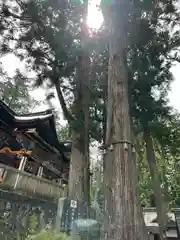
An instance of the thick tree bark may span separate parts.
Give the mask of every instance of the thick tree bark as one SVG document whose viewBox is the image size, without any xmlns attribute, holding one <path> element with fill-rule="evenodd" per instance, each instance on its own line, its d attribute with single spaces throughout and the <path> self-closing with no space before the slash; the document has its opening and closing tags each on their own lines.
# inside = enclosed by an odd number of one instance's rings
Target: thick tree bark
<svg viewBox="0 0 180 240">
<path fill-rule="evenodd" d="M 81 56 L 78 61 L 76 81 L 76 85 L 75 98 L 73 109 L 73 114 L 69 111 L 67 107 L 62 93 L 60 87 L 58 80 L 56 86 L 57 93 L 64 115 L 66 119 L 69 123 L 72 128 L 72 139 L 71 160 L 69 176 L 69 186 L 68 197 L 72 199 L 77 200 L 89 204 L 90 200 L 90 188 L 89 155 L 89 141 L 88 122 L 89 110 L 87 95 L 87 86 L 84 86 L 83 83 L 84 79 L 86 79 L 84 73 L 89 74 L 87 68 L 85 68 L 84 63 L 88 65 L 87 60 L 87 56 Z"/>
<path fill-rule="evenodd" d="M 106 164 L 105 173 L 107 170 L 107 177 L 112 180 L 107 181 L 109 184 L 106 197 L 106 209 L 107 213 L 110 217 L 107 229 L 108 233 L 105 235 L 105 239 L 113 240 L 117 240 L 121 239 L 126 240 L 144 240 L 148 238 L 147 233 L 144 228 L 142 213 L 140 209 L 140 203 L 137 197 L 137 180 L 136 173 L 134 170 L 135 166 L 132 153 L 131 136 L 131 130 L 129 114 L 129 110 L 127 90 L 127 79 L 124 66 L 123 52 L 117 52 L 116 56 L 110 54 L 109 71 L 109 81 L 111 92 L 109 96 L 113 101 L 112 114 L 112 136 L 109 143 L 112 142 L 117 143 L 113 145 L 114 149 L 110 154 L 111 158 L 106 160 Z"/>
<path fill-rule="evenodd" d="M 85 163 L 84 144 L 84 134 L 83 137 L 81 133 L 73 132 L 72 137 L 72 145 L 71 158 L 71 162 L 69 176 L 69 193 L 68 197 L 72 199 L 77 200 L 83 202 L 89 203 L 89 194 L 88 189 L 89 191 L 87 179 L 89 179 L 88 174 L 89 176 L 89 168 L 85 167 Z"/>
<path fill-rule="evenodd" d="M 90 71 L 90 60 L 88 52 L 85 52 L 85 53 L 82 60 L 83 67 L 82 65 L 83 72 L 82 73 L 82 78 L 83 82 L 86 81 L 83 84 L 83 99 L 84 123 L 84 180 L 86 184 L 86 202 L 89 206 L 90 204 L 90 168 L 89 149 L 89 106 L 90 102 L 89 93 L 90 83 L 89 79 Z"/>
<path fill-rule="evenodd" d="M 126 240 L 143 240 L 148 239 L 148 235 L 145 226 L 138 196 L 137 185 L 137 174 L 135 170 L 135 164 L 132 149 L 132 143 L 131 126 L 129 112 L 128 95 L 127 78 L 124 59 L 125 57 L 124 51 L 121 47 L 121 42 L 119 38 L 115 36 L 115 30 L 113 35 L 110 36 L 109 77 L 109 93 L 108 97 L 112 105 L 112 117 L 110 129 L 111 133 L 108 140 L 107 145 L 114 143 L 113 146 L 112 152 L 108 152 L 105 165 L 105 182 L 107 190 L 105 210 L 107 214 L 108 222 L 106 226 L 107 231 L 105 235 L 105 240 L 117 240 L 121 239 Z M 112 156 L 109 159 L 108 155 Z"/>
<path fill-rule="evenodd" d="M 116 13 L 108 12 L 110 18 L 108 21 L 109 35 L 109 63 L 108 86 L 108 110 L 106 138 L 106 146 L 105 167 L 104 171 L 105 177 L 104 181 L 106 189 L 105 204 L 105 214 L 106 212 L 105 220 L 104 239 L 109 240 L 148 240 L 148 235 L 145 226 L 137 190 L 137 173 L 135 169 L 136 168 L 133 153 L 132 134 L 131 129 L 130 112 L 128 100 L 128 80 L 126 71 L 125 60 L 126 39 L 126 35 L 124 32 L 124 25 L 123 21 L 125 16 L 118 16 L 124 13 L 121 9 L 121 13 Z"/>
<path fill-rule="evenodd" d="M 82 56 L 79 57 L 77 66 L 76 79 L 76 87 L 75 98 L 74 111 L 76 118 L 76 123 L 78 126 L 73 126 L 73 137 L 70 172 L 69 181 L 69 197 L 83 202 L 89 205 L 90 203 L 90 172 L 89 149 L 89 84 L 90 64 L 90 60 L 86 43 L 88 30 L 86 26 L 86 21 L 88 9 L 88 4 L 84 4 L 83 8 L 83 12 L 84 20 L 82 25 L 81 34 L 81 40 Z"/>
<path fill-rule="evenodd" d="M 73 109 L 74 116 L 76 116 L 76 120 L 73 124 L 72 145 L 71 161 L 69 177 L 69 198 L 81 201 L 85 203 L 90 204 L 90 173 L 89 150 L 89 120 L 88 122 L 89 114 L 89 74 L 90 60 L 88 55 L 85 51 L 84 54 L 80 57 L 78 61 L 76 81 L 76 86 L 75 103 Z"/>
<path fill-rule="evenodd" d="M 160 236 L 161 240 L 163 240 L 167 239 L 166 234 L 166 227 L 167 229 L 166 223 L 167 219 L 166 214 L 166 209 L 163 196 L 163 192 L 161 186 L 159 175 L 156 163 L 156 158 L 153 145 L 152 138 L 148 129 L 147 127 L 144 131 L 144 138 L 146 145 L 146 153 L 149 166 L 152 180 L 152 185 L 154 193 L 156 206 L 157 215 L 157 219 L 159 226 Z"/>
<path fill-rule="evenodd" d="M 143 212 L 143 209 L 141 205 L 140 196 L 139 188 L 138 184 L 135 186 L 134 190 L 135 202 L 136 203 L 134 207 L 135 216 L 138 215 L 139 217 L 139 225 L 142 226 L 143 232 L 143 236 L 146 236 L 147 238 L 150 236 L 147 236 L 147 228 L 145 224 Z M 134 174 L 134 178 L 136 181 L 136 183 L 140 182 L 139 181 L 139 172 L 137 168 L 136 156 L 135 141 L 134 129 L 133 122 L 132 113 L 130 113 L 131 127 L 131 136 L 134 147 L 133 148 L 133 159 L 132 174 Z M 130 100 L 130 97 L 129 98 Z"/>
<path fill-rule="evenodd" d="M 57 80 L 56 89 L 57 93 L 64 115 L 66 119 L 69 123 L 72 129 L 72 139 L 71 160 L 69 176 L 69 186 L 68 197 L 72 199 L 80 201 L 85 203 L 90 204 L 90 173 L 89 150 L 89 76 L 90 60 L 86 43 L 86 31 L 85 24 L 83 24 L 81 40 L 82 55 L 78 57 L 77 63 L 75 84 L 74 101 L 72 113 L 68 110 L 58 81 Z M 85 4 L 84 9 L 84 17 L 87 13 L 87 7 Z"/>
</svg>

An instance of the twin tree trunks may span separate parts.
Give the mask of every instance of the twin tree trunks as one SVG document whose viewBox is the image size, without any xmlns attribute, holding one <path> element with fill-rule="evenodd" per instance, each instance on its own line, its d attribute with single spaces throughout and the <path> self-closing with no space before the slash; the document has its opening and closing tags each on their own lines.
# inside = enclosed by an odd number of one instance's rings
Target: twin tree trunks
<svg viewBox="0 0 180 240">
<path fill-rule="evenodd" d="M 123 17 L 119 18 L 113 17 L 116 15 L 109 12 L 105 18 L 109 31 L 109 62 L 108 85 L 108 104 L 107 108 L 108 112 L 107 122 L 106 145 L 110 145 L 114 141 L 113 148 L 110 152 L 107 148 L 107 153 L 104 160 L 105 162 L 104 176 L 105 190 L 105 214 L 104 235 L 103 239 L 108 240 L 148 240 L 149 238 L 145 225 L 139 197 L 135 158 L 133 151 L 131 123 L 129 111 L 127 77 L 125 62 L 126 36 L 123 30 Z M 71 162 L 69 188 L 69 197 L 74 198 L 77 200 L 83 200 L 88 201 L 85 197 L 86 190 L 85 185 L 88 178 L 88 165 L 85 153 L 86 146 L 82 147 L 83 132 L 84 134 L 86 129 L 79 133 L 75 131 L 73 133 L 73 137 Z M 84 91 L 80 78 L 77 77 L 77 85 L 76 108 L 81 107 L 77 105 L 80 104 L 82 107 L 80 110 L 76 109 L 76 117 L 85 108 L 81 105 L 82 100 L 87 101 L 83 97 L 82 89 Z"/>
</svg>

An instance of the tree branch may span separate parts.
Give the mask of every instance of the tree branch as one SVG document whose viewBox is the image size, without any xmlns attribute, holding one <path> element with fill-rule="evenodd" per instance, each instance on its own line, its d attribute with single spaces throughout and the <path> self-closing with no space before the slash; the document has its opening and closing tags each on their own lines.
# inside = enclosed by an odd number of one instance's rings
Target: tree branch
<svg viewBox="0 0 180 240">
<path fill-rule="evenodd" d="M 168 56 L 167 59 L 172 61 L 176 61 L 176 62 L 180 63 L 180 59 L 175 57 Z"/>
<path fill-rule="evenodd" d="M 7 6 L 3 4 L 2 9 L 2 13 L 3 13 L 5 17 L 14 17 L 16 19 L 21 19 L 21 17 L 17 15 L 10 11 L 8 7 Z"/>
<path fill-rule="evenodd" d="M 73 91 L 73 88 L 65 86 L 60 87 L 65 90 Z"/>
<path fill-rule="evenodd" d="M 67 108 L 63 95 L 61 90 L 59 81 L 57 81 L 57 84 L 56 82 L 55 86 L 57 93 L 60 104 L 63 111 L 64 116 L 70 125 L 70 122 L 71 124 L 73 120 L 74 122 L 75 118 L 72 114 L 71 114 Z"/>
<path fill-rule="evenodd" d="M 170 17 L 162 16 L 157 19 L 165 21 L 169 23 L 174 23 L 176 21 L 178 23 L 180 19 L 180 16 L 176 17 Z"/>
</svg>

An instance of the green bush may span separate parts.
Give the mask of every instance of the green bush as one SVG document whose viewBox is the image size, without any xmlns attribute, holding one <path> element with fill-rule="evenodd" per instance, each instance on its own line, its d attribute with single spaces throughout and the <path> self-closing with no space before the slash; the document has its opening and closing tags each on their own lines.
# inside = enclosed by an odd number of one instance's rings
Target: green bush
<svg viewBox="0 0 180 240">
<path fill-rule="evenodd" d="M 45 231 L 45 230 L 41 232 L 35 235 L 34 235 L 27 237 L 27 239 L 25 240 L 70 240 L 70 239 L 67 235 L 63 233 L 59 233 L 52 231 Z"/>
</svg>

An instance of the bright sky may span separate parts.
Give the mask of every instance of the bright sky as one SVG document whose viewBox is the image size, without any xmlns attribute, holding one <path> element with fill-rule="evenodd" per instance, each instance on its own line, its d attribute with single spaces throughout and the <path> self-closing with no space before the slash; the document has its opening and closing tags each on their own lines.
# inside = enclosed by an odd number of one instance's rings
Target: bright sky
<svg viewBox="0 0 180 240">
<path fill-rule="evenodd" d="M 180 95 L 179 91 L 180 87 L 179 75 L 180 69 L 180 65 L 177 65 L 172 68 L 172 72 L 174 76 L 175 79 L 171 87 L 172 90 L 169 94 L 171 105 L 180 112 L 180 104 L 179 99 L 180 101 Z M 92 0 L 91 6 L 89 8 L 89 13 L 87 21 L 89 27 L 98 29 L 101 25 L 103 21 L 102 13 L 98 10 L 97 5 L 99 5 L 100 1 L 101 0 Z M 16 69 L 20 67 L 21 71 L 26 72 L 24 64 L 18 60 L 15 56 L 11 55 L 2 58 L 1 60 L 3 63 L 5 70 L 11 75 L 13 75 Z M 45 97 L 42 90 L 35 90 L 33 93 L 33 97 L 34 97 L 38 100 L 44 100 Z M 55 101 L 54 103 L 59 109 L 59 103 Z M 42 110 L 42 105 L 40 110 L 38 106 L 36 110 L 37 111 Z M 63 119 L 62 120 L 64 123 Z"/>
<path fill-rule="evenodd" d="M 102 14 L 100 10 L 97 6 L 99 6 L 101 1 L 102 0 L 92 0 L 90 5 L 89 6 L 88 15 L 87 22 L 89 27 L 91 28 L 95 28 L 97 29 L 101 27 L 99 26 L 101 26 L 103 22 L 103 18 Z"/>
</svg>

